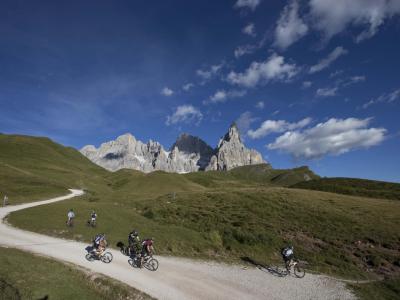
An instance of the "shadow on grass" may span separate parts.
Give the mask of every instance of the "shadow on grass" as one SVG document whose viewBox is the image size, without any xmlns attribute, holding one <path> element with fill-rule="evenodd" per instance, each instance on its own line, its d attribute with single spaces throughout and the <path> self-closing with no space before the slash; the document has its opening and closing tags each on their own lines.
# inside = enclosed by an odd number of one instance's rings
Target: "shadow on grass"
<svg viewBox="0 0 400 300">
<path fill-rule="evenodd" d="M 241 257 L 241 260 L 254 266 L 260 270 L 264 272 L 269 273 L 275 276 L 280 277 L 284 277 L 288 275 L 288 273 L 284 270 L 276 266 L 272 266 L 266 265 L 262 263 L 258 262 L 253 259 L 249 257 Z"/>
</svg>

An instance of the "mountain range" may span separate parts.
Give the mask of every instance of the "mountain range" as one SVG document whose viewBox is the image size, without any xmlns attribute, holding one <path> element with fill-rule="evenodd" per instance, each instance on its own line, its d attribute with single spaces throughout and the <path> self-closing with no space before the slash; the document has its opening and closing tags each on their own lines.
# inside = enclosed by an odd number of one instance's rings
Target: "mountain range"
<svg viewBox="0 0 400 300">
<path fill-rule="evenodd" d="M 147 173 L 158 170 L 174 173 L 185 173 L 201 171 L 220 170 L 229 170 L 241 166 L 252 165 L 266 163 L 263 159 L 261 154 L 255 150 L 246 148 L 241 139 L 238 128 L 234 122 L 226 134 L 221 138 L 216 148 L 210 146 L 200 138 L 186 133 L 181 134 L 173 145 L 167 151 L 160 143 L 151 140 L 146 143 L 137 140 L 133 135 L 128 133 L 120 136 L 115 140 L 102 143 L 98 149 L 93 145 L 85 146 L 79 151 L 97 165 L 111 171 L 116 171 L 124 168 L 138 170 Z"/>
</svg>

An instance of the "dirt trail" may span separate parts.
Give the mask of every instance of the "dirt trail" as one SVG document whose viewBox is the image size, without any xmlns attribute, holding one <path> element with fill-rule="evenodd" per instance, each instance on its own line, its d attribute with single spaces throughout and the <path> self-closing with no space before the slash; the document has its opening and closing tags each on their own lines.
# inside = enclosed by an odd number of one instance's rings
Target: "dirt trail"
<svg viewBox="0 0 400 300">
<path fill-rule="evenodd" d="M 94 272 L 98 272 L 121 281 L 158 299 L 268 299 L 355 299 L 354 295 L 346 288 L 345 283 L 325 276 L 308 274 L 302 279 L 291 277 L 277 277 L 256 268 L 246 268 L 218 263 L 203 262 L 173 257 L 166 257 L 156 256 L 160 264 L 159 268 L 155 273 L 144 269 L 134 269 L 128 263 L 128 258 L 115 250 L 111 250 L 115 259 L 109 264 L 105 264 L 98 261 L 88 262 L 85 258 L 87 244 L 69 240 L 60 239 L 18 229 L 1 222 L 0 227 L 0 246 L 17 248 L 71 263 L 84 267 Z M 47 204 L 72 198 L 84 194 L 79 190 L 71 190 L 69 195 L 48 200 L 19 205 L 0 208 L 0 218 L 2 219 L 11 212 L 35 206 Z"/>
</svg>

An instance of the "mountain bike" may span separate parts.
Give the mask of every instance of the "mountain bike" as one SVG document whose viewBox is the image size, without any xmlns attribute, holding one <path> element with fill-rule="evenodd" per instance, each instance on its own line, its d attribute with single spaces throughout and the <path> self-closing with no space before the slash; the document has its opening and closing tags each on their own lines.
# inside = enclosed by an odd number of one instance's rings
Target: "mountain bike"
<svg viewBox="0 0 400 300">
<path fill-rule="evenodd" d="M 113 256 L 111 252 L 105 252 L 100 255 L 97 254 L 96 251 L 91 251 L 87 253 L 86 256 L 85 256 L 88 261 L 100 260 L 101 261 L 104 263 L 109 263 L 113 260 Z"/>
<path fill-rule="evenodd" d="M 96 227 L 96 220 L 95 219 L 91 219 L 87 221 L 87 226 L 92 227 Z"/>
<path fill-rule="evenodd" d="M 302 278 L 305 276 L 305 272 L 304 268 L 300 265 L 298 264 L 300 263 L 298 259 L 293 258 L 289 263 L 290 264 L 286 264 L 286 271 L 283 275 L 287 275 L 291 274 L 291 268 L 293 268 L 293 272 L 296 277 L 298 278 Z"/>
<path fill-rule="evenodd" d="M 73 218 L 69 219 L 66 221 L 67 228 L 68 227 L 73 227 L 74 223 Z"/>
<path fill-rule="evenodd" d="M 128 261 L 129 263 L 132 267 L 139 268 L 143 267 L 151 271 L 155 271 L 158 269 L 159 265 L 159 263 L 157 259 L 153 258 L 153 255 L 145 256 L 143 260 L 143 265 L 141 265 L 141 255 L 136 255 L 138 256 L 135 256 Z"/>
</svg>

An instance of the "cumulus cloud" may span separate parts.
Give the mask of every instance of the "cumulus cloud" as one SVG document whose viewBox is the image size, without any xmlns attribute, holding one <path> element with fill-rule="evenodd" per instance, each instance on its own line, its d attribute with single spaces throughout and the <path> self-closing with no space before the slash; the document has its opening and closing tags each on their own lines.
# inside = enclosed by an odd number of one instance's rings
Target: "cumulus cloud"
<svg viewBox="0 0 400 300">
<path fill-rule="evenodd" d="M 330 118 L 327 122 L 318 124 L 314 127 L 306 129 L 302 131 L 288 131 L 279 137 L 272 143 L 268 144 L 268 148 L 272 150 L 280 150 L 290 154 L 296 159 L 313 159 L 320 158 L 326 155 L 339 155 L 358 148 L 366 148 L 380 144 L 385 138 L 386 129 L 382 128 L 368 128 L 371 118 L 363 119 L 352 118 L 344 119 L 340 119 Z"/>
<path fill-rule="evenodd" d="M 209 103 L 213 104 L 218 103 L 222 103 L 228 100 L 228 99 L 242 97 L 245 95 L 246 95 L 246 91 L 242 90 L 232 90 L 228 91 L 224 90 L 218 90 L 211 96 L 210 96 L 208 100 L 203 101 L 203 104 L 209 104 Z"/>
<path fill-rule="evenodd" d="M 368 27 L 359 33 L 356 38 L 356 42 L 359 42 L 375 35 L 386 19 L 400 13 L 400 2 L 397 0 L 316 0 L 310 0 L 309 4 L 310 8 L 310 14 L 314 27 L 323 32 L 326 38 L 329 39 L 333 36 L 345 30 L 347 26 Z"/>
<path fill-rule="evenodd" d="M 234 8 L 248 8 L 254 11 L 259 4 L 260 4 L 261 0 L 237 0 L 234 6 Z"/>
<path fill-rule="evenodd" d="M 379 96 L 378 98 L 372 99 L 364 104 L 364 105 L 361 107 L 365 109 L 372 105 L 380 103 L 390 103 L 400 98 L 400 88 L 388 93 L 386 93 Z"/>
<path fill-rule="evenodd" d="M 196 74 L 204 80 L 206 80 L 205 81 L 210 79 L 219 73 L 219 72 L 222 68 L 223 65 L 221 64 L 217 65 L 213 65 L 208 69 L 198 69 L 196 72 Z"/>
<path fill-rule="evenodd" d="M 255 37 L 256 36 L 255 27 L 254 23 L 249 23 L 249 24 L 245 26 L 242 30 L 242 34 L 243 33 L 252 37 Z"/>
<path fill-rule="evenodd" d="M 340 46 L 338 47 L 337 47 L 325 58 L 319 61 L 317 64 L 310 67 L 309 73 L 315 73 L 320 71 L 328 67 L 337 59 L 341 56 L 347 54 L 348 52 L 347 50 Z"/>
<path fill-rule="evenodd" d="M 195 86 L 194 85 L 193 83 L 188 83 L 184 85 L 183 84 L 182 88 L 184 91 L 188 91 Z"/>
<path fill-rule="evenodd" d="M 266 136 L 272 133 L 280 133 L 289 130 L 293 130 L 307 126 L 313 120 L 310 118 L 306 118 L 299 121 L 300 122 L 291 123 L 284 120 L 268 120 L 264 121 L 258 129 L 254 130 L 249 130 L 247 133 L 250 138 L 254 139 L 258 139 Z"/>
<path fill-rule="evenodd" d="M 338 87 L 335 87 L 331 88 L 321 88 L 317 89 L 316 94 L 316 96 L 321 97 L 328 97 L 335 96 L 338 89 Z"/>
<path fill-rule="evenodd" d="M 306 35 L 308 31 L 308 27 L 299 16 L 298 9 L 299 11 L 299 5 L 297 0 L 293 0 L 287 5 L 285 7 L 277 23 L 275 31 L 275 38 L 274 45 L 282 49 L 285 49 L 305 35 Z"/>
<path fill-rule="evenodd" d="M 167 116 L 166 123 L 165 123 L 167 126 L 179 123 L 194 123 L 197 125 L 202 121 L 203 115 L 200 110 L 191 105 L 180 105 L 182 106 L 178 106 L 173 114 L 169 116 Z"/>
<path fill-rule="evenodd" d="M 161 94 L 165 96 L 172 96 L 174 93 L 175 92 L 171 89 L 167 87 L 165 87 L 161 90 Z"/>
<path fill-rule="evenodd" d="M 285 63 L 284 57 L 278 55 L 274 53 L 264 62 L 252 62 L 248 69 L 243 73 L 237 73 L 233 71 L 230 72 L 227 77 L 227 81 L 232 84 L 247 87 L 254 87 L 260 84 L 264 84 L 272 80 L 286 80 L 290 79 L 298 73 L 299 69 L 295 64 Z"/>
<path fill-rule="evenodd" d="M 264 101 L 260 101 L 256 103 L 255 107 L 259 109 L 263 109 L 265 106 L 265 105 Z"/>
</svg>

